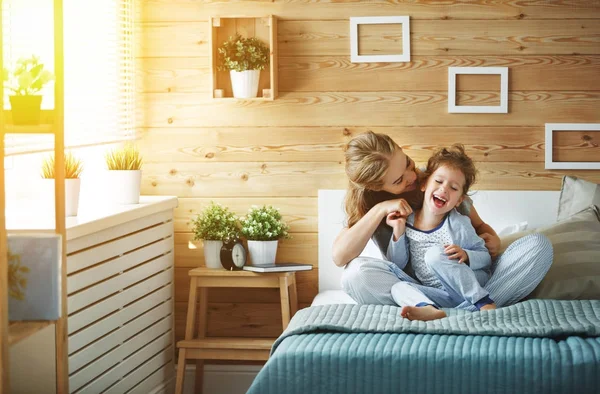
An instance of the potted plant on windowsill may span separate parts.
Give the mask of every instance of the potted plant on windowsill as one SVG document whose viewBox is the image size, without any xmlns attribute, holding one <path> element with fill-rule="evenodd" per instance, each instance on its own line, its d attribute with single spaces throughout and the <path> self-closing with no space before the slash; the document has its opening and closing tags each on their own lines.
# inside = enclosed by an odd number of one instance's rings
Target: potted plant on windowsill
<svg viewBox="0 0 600 394">
<path fill-rule="evenodd" d="M 131 143 L 127 143 L 123 146 L 112 150 L 106 154 L 105 159 L 107 164 L 112 197 L 117 204 L 139 204 L 141 184 L 141 178 L 142 156 L 135 146 Z"/>
<path fill-rule="evenodd" d="M 265 206 L 261 207 L 253 206 L 248 210 L 248 214 L 244 217 L 240 219 L 242 224 L 241 233 L 248 241 L 248 249 L 252 265 L 257 266 L 261 266 L 270 265 L 275 263 L 277 248 L 279 239 L 290 238 L 289 233 L 289 226 L 283 221 L 279 210 L 271 206 Z"/>
<path fill-rule="evenodd" d="M 20 58 L 17 62 L 13 70 L 3 69 L 3 78 L 6 83 L 6 88 L 13 93 L 9 98 L 11 105 L 13 123 L 17 125 L 36 125 L 40 123 L 42 95 L 36 94 L 48 83 L 54 79 L 53 74 L 44 68 L 44 64 L 40 62 L 39 58 L 35 56 L 28 58 Z"/>
<path fill-rule="evenodd" d="M 235 214 L 226 207 L 211 201 L 209 205 L 192 221 L 194 236 L 194 240 L 202 240 L 204 249 L 205 265 L 209 268 L 222 268 L 220 257 L 220 253 L 223 243 L 227 243 L 237 241 L 240 237 L 239 222 Z"/>
<path fill-rule="evenodd" d="M 256 37 L 245 38 L 238 34 L 234 37 L 231 37 L 218 48 L 218 71 L 230 71 L 230 75 L 234 97 L 237 98 L 252 98 L 257 97 L 260 73 L 269 63 L 269 48 L 261 41 Z"/>
<path fill-rule="evenodd" d="M 65 208 L 66 216 L 77 216 L 79 204 L 80 186 L 80 175 L 83 169 L 82 161 L 69 152 L 67 152 L 64 157 L 65 175 Z M 55 172 L 55 158 L 53 154 L 43 160 L 42 167 L 42 178 L 49 181 L 47 183 L 52 185 L 52 191 L 54 190 Z"/>
</svg>

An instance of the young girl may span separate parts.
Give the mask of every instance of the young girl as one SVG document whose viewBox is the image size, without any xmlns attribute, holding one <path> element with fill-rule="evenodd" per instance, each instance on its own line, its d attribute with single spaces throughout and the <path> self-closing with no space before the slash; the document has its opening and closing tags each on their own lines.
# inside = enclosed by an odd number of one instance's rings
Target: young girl
<svg viewBox="0 0 600 394">
<path fill-rule="evenodd" d="M 409 260 L 415 275 L 422 285 L 443 290 L 436 298 L 446 298 L 439 304 L 457 306 L 466 301 L 479 310 L 495 309 L 496 305 L 483 288 L 490 276 L 491 257 L 482 238 L 477 235 L 468 217 L 459 213 L 456 209 L 465 198 L 476 177 L 476 169 L 472 161 L 466 154 L 462 145 L 456 144 L 449 149 L 444 148 L 439 150 L 429 159 L 421 189 L 424 193 L 422 207 L 408 216 L 395 212 L 387 215 L 386 222 L 394 230 L 387 251 L 387 257 L 401 269 L 405 269 Z M 392 296 L 398 305 L 403 306 L 402 315 L 412 320 L 430 320 L 446 317 L 445 313 L 437 307 L 435 303 L 411 283 L 403 282 L 392 288 Z"/>
</svg>

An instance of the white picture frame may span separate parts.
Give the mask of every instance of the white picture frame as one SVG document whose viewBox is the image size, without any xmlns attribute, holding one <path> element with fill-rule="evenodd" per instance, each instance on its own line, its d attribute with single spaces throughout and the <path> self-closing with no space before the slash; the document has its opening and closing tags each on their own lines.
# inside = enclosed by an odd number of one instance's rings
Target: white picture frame
<svg viewBox="0 0 600 394">
<path fill-rule="evenodd" d="M 508 113 L 508 67 L 448 67 L 448 113 Z M 500 75 L 500 105 L 496 106 L 462 106 L 456 105 L 456 79 L 458 74 L 495 75 Z"/>
<path fill-rule="evenodd" d="M 545 123 L 545 169 L 592 170 L 600 170 L 600 162 L 555 162 L 552 157 L 553 145 L 552 140 L 554 131 L 600 131 L 600 123 Z"/>
<path fill-rule="evenodd" d="M 410 62 L 410 33 L 409 16 L 380 16 L 376 17 L 350 17 L 350 30 L 351 52 L 351 63 L 362 63 L 367 62 L 371 63 L 380 62 Z M 369 24 L 402 24 L 402 54 L 368 55 L 359 55 L 358 28 L 360 24 L 364 25 Z"/>
</svg>

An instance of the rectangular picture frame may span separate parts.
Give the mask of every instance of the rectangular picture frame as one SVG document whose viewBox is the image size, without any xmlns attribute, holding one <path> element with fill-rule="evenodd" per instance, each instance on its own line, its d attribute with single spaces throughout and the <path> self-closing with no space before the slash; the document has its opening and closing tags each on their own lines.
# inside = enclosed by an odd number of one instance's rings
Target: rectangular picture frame
<svg viewBox="0 0 600 394">
<path fill-rule="evenodd" d="M 508 113 L 508 67 L 448 67 L 448 113 Z M 500 75 L 501 79 L 500 84 L 500 105 L 496 106 L 462 106 L 456 105 L 456 81 L 457 75 Z"/>
<path fill-rule="evenodd" d="M 580 170 L 600 170 L 600 162 L 559 162 L 553 161 L 552 155 L 553 151 L 553 144 L 552 140 L 554 131 L 600 131 L 600 123 L 545 123 L 545 169 Z"/>
<path fill-rule="evenodd" d="M 378 16 L 376 17 L 350 17 L 351 60 L 352 63 L 362 63 L 367 62 L 371 63 L 382 62 L 410 62 L 410 27 L 409 16 Z M 402 24 L 402 44 L 403 54 L 372 55 L 359 55 L 358 28 L 360 24 L 364 25 L 369 24 Z"/>
</svg>

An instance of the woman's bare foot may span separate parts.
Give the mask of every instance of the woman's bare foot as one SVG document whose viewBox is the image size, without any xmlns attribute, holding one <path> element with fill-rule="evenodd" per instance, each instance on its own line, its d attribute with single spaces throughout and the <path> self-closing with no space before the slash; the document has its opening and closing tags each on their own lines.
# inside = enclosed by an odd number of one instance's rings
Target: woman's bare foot
<svg viewBox="0 0 600 394">
<path fill-rule="evenodd" d="M 485 305 L 480 308 L 480 311 L 489 310 L 495 310 L 497 308 L 495 303 L 493 303 Z"/>
<path fill-rule="evenodd" d="M 430 305 L 420 307 L 414 306 L 404 306 L 401 312 L 401 316 L 410 320 L 414 320 L 427 321 L 439 319 L 443 318 L 447 316 L 445 312 Z"/>
</svg>

